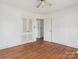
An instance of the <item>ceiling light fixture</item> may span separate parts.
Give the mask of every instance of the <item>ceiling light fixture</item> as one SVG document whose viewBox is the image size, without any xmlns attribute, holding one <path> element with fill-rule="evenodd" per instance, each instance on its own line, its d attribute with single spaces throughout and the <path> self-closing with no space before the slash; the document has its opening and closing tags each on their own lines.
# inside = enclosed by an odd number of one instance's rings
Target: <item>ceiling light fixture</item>
<svg viewBox="0 0 79 59">
<path fill-rule="evenodd" d="M 37 8 L 41 8 L 40 7 L 44 8 L 46 6 L 52 6 L 52 3 L 50 3 L 45 0 L 39 0 L 39 4 L 35 7 Z"/>
</svg>

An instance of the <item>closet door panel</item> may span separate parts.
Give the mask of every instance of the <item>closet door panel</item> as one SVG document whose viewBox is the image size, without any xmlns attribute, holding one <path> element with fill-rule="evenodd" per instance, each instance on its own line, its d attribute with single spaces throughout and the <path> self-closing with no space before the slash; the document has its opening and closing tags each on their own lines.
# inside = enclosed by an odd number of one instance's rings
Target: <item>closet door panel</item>
<svg viewBox="0 0 79 59">
<path fill-rule="evenodd" d="M 51 23 L 51 19 L 45 19 L 44 22 L 44 40 L 48 41 L 52 41 L 52 32 Z"/>
<path fill-rule="evenodd" d="M 27 18 L 25 18 L 22 20 L 23 24 L 22 22 L 23 26 L 22 37 L 22 41 L 20 42 L 26 43 L 33 42 L 34 41 L 33 34 L 34 36 L 33 31 L 33 19 L 31 18 L 25 17 Z"/>
</svg>

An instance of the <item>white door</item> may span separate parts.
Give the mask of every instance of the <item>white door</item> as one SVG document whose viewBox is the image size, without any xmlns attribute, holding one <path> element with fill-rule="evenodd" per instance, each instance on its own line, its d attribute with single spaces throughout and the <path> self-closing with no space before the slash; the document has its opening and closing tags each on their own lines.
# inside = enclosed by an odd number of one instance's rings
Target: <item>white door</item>
<svg viewBox="0 0 79 59">
<path fill-rule="evenodd" d="M 34 40 L 33 34 L 34 36 L 33 29 L 33 25 L 34 27 L 33 23 L 34 24 L 32 19 L 28 18 L 29 19 L 25 18 L 23 20 L 23 29 L 22 38 L 22 42 L 25 43 L 33 42 Z"/>
<path fill-rule="evenodd" d="M 44 40 L 47 41 L 52 41 L 52 22 L 51 18 L 46 18 L 48 19 L 44 19 Z"/>
</svg>

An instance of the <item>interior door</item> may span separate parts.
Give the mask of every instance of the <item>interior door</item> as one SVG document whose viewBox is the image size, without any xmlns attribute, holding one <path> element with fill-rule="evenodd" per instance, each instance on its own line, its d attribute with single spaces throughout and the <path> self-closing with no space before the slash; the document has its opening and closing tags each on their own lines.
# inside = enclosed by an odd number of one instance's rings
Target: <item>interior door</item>
<svg viewBox="0 0 79 59">
<path fill-rule="evenodd" d="M 47 41 L 52 41 L 52 20 L 50 18 L 46 18 L 45 20 L 44 18 L 44 40 Z"/>
<path fill-rule="evenodd" d="M 33 20 L 30 18 L 24 18 L 23 21 L 23 27 L 22 40 L 23 43 L 33 42 L 34 41 L 33 34 Z"/>
</svg>

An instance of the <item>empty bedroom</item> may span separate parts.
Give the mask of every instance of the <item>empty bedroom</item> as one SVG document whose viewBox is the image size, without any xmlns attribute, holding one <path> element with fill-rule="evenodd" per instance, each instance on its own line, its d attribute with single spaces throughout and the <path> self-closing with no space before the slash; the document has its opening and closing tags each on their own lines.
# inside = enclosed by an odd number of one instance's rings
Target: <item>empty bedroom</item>
<svg viewBox="0 0 79 59">
<path fill-rule="evenodd" d="M 0 0 L 0 59 L 78 59 L 78 0 Z"/>
</svg>

